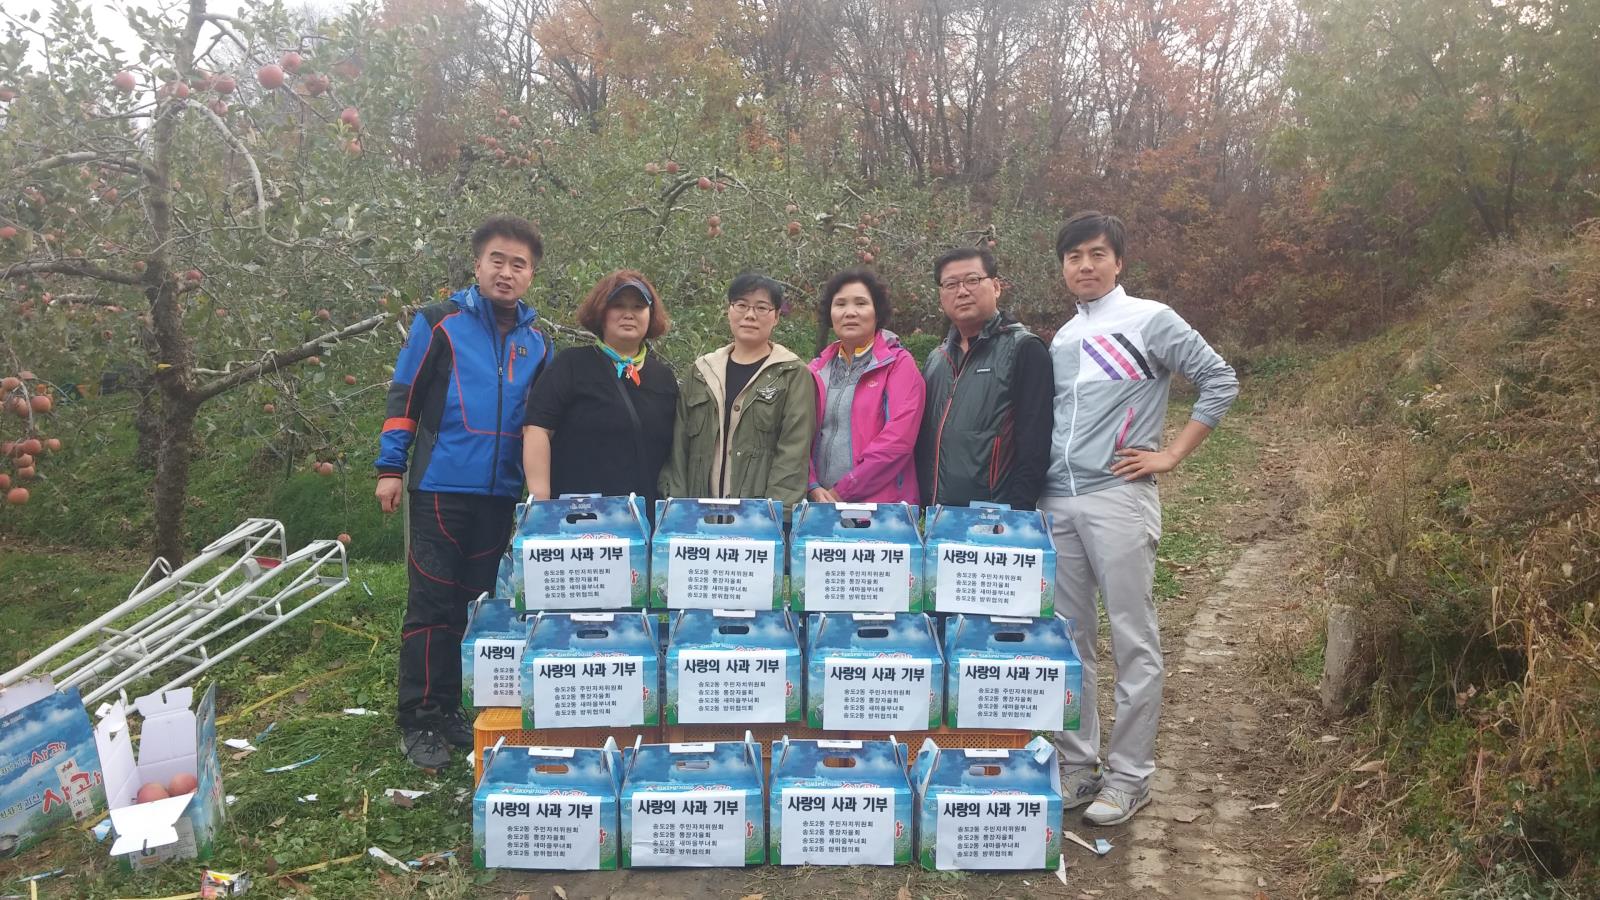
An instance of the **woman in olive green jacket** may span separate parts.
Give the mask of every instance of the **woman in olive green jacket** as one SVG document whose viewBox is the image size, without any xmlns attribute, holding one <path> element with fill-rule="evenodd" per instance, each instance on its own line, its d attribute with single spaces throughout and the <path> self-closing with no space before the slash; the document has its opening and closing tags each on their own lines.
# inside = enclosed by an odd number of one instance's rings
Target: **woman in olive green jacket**
<svg viewBox="0 0 1600 900">
<path fill-rule="evenodd" d="M 810 449 L 816 426 L 815 387 L 806 363 L 788 349 L 771 341 L 783 298 L 783 286 L 763 275 L 743 272 L 728 286 L 729 320 L 733 343 L 698 358 L 680 390 L 672 450 L 660 477 L 660 491 L 664 497 L 769 498 L 783 501 L 786 513 L 804 497 L 808 482 Z"/>
</svg>

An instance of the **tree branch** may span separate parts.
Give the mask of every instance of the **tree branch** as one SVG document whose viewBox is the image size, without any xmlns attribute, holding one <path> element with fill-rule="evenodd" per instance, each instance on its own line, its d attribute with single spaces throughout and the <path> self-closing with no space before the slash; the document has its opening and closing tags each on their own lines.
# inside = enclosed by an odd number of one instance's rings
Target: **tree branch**
<svg viewBox="0 0 1600 900">
<path fill-rule="evenodd" d="M 390 317 L 385 313 L 364 319 L 337 331 L 327 333 L 292 349 L 270 351 L 261 360 L 232 371 L 228 374 L 200 386 L 189 394 L 196 403 L 202 402 L 246 382 L 253 380 L 270 371 L 275 371 L 321 353 L 324 345 L 338 342 L 373 330 Z"/>
<path fill-rule="evenodd" d="M 73 165 L 92 163 L 98 163 L 130 172 L 149 175 L 150 170 L 147 165 L 139 161 L 94 151 L 80 151 L 60 154 L 36 161 L 13 171 L 9 177 L 10 182 L 18 182 L 37 172 Z"/>
<path fill-rule="evenodd" d="M 267 204 L 262 177 L 257 164 L 252 155 L 239 139 L 231 132 L 221 118 L 205 105 L 191 98 L 185 101 L 191 107 L 198 110 L 212 122 L 222 135 L 227 145 L 245 159 L 251 172 L 256 197 L 255 208 L 259 218 L 259 227 L 262 234 L 266 236 L 266 220 Z"/>
<path fill-rule="evenodd" d="M 130 286 L 143 286 L 143 277 L 138 274 L 117 272 L 86 260 L 73 259 L 22 261 L 0 269 L 0 279 L 22 278 L 34 274 L 63 274 L 90 278 Z"/>
</svg>

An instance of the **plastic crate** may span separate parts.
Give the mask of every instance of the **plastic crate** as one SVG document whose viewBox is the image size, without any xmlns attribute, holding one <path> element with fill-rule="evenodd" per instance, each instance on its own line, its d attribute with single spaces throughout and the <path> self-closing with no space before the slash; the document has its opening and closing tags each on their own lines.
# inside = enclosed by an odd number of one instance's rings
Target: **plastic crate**
<svg viewBox="0 0 1600 900">
<path fill-rule="evenodd" d="M 925 739 L 932 738 L 941 749 L 1021 749 L 1031 741 L 1035 732 L 1027 730 L 981 729 L 958 729 L 943 727 L 935 730 L 895 732 L 896 739 L 909 745 L 913 757 Z M 885 740 L 888 736 L 887 732 L 874 731 L 853 731 L 848 733 L 851 740 Z"/>
<path fill-rule="evenodd" d="M 503 738 L 507 746 L 547 746 L 592 748 L 602 746 L 608 738 L 615 738 L 619 747 L 631 746 L 636 737 L 642 737 L 646 743 L 657 743 L 662 739 L 660 726 L 639 726 L 628 728 L 603 728 L 523 729 L 522 724 L 522 709 L 513 707 L 496 707 L 482 709 L 474 722 L 474 785 L 480 779 L 482 752 Z"/>
<path fill-rule="evenodd" d="M 764 758 L 770 759 L 772 746 L 786 735 L 792 739 L 805 740 L 843 740 L 852 739 L 851 733 L 844 731 L 831 731 L 810 728 L 801 723 L 775 723 L 746 725 L 715 723 L 664 726 L 662 741 L 671 743 L 742 741 L 746 732 L 750 732 L 755 740 L 760 744 Z"/>
</svg>

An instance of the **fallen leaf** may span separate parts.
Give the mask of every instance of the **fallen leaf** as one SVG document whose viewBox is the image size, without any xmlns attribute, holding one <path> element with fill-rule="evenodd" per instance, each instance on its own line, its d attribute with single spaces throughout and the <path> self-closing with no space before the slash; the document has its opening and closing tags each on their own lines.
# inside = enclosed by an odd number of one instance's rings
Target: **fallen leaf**
<svg viewBox="0 0 1600 900">
<path fill-rule="evenodd" d="M 1401 876 L 1405 872 L 1397 871 L 1392 871 L 1362 877 L 1359 881 L 1364 884 L 1377 885 L 1382 885 Z"/>
<path fill-rule="evenodd" d="M 532 900 L 531 894 L 524 892 L 520 892 L 515 895 L 515 900 Z"/>
<path fill-rule="evenodd" d="M 274 855 L 268 855 L 265 860 L 262 867 L 264 872 L 270 876 L 277 872 L 278 867 L 278 863 Z"/>
<path fill-rule="evenodd" d="M 758 893 L 754 894 L 743 895 L 739 900 L 764 900 L 764 894 Z M 565 900 L 564 895 L 562 900 Z"/>
<path fill-rule="evenodd" d="M 413 808 L 415 804 L 413 800 L 405 795 L 400 793 L 393 793 L 388 796 L 394 806 L 405 808 Z"/>
<path fill-rule="evenodd" d="M 1381 759 L 1377 759 L 1359 765 L 1352 768 L 1351 771 L 1357 773 L 1373 773 L 1383 771 L 1386 766 L 1386 761 Z"/>
<path fill-rule="evenodd" d="M 1324 744 L 1336 743 L 1339 739 L 1333 735 L 1324 735 L 1318 738 L 1318 742 Z"/>
<path fill-rule="evenodd" d="M 1180 823 L 1187 824 L 1195 822 L 1202 814 L 1200 810 L 1189 807 L 1175 807 L 1170 814 L 1172 819 Z"/>
<path fill-rule="evenodd" d="M 557 900 L 568 900 L 567 894 L 563 887 L 556 885 L 551 889 Z"/>
<path fill-rule="evenodd" d="M 275 828 L 282 826 L 286 821 L 287 816 L 281 816 L 270 822 L 270 827 Z"/>
<path fill-rule="evenodd" d="M 1250 811 L 1258 811 L 1275 810 L 1280 808 L 1281 804 L 1277 802 L 1271 802 L 1273 803 L 1259 804 L 1249 807 Z"/>
<path fill-rule="evenodd" d="M 911 900 L 911 894 L 907 886 L 901 886 L 897 892 L 896 900 Z"/>
</svg>

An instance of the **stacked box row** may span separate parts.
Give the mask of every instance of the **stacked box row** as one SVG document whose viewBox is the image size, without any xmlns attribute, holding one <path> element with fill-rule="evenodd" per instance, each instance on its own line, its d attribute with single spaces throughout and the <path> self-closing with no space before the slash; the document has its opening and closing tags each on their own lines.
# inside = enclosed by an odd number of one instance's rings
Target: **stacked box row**
<svg viewBox="0 0 1600 900">
<path fill-rule="evenodd" d="M 664 652 L 658 640 L 656 616 L 642 611 L 518 614 L 507 601 L 482 597 L 473 604 L 462 649 L 463 702 L 475 706 L 519 706 L 527 729 L 652 726 L 703 723 L 739 724 L 800 723 L 830 731 L 919 731 L 942 728 L 1072 730 L 1078 727 L 1083 667 L 1071 640 L 1069 623 L 1059 618 L 1019 618 L 958 614 L 948 623 L 943 641 L 924 613 L 812 613 L 802 639 L 795 618 L 785 610 L 682 610 L 671 614 Z"/>
<path fill-rule="evenodd" d="M 473 802 L 473 859 L 479 867 L 572 870 L 612 869 L 647 866 L 852 865 L 919 865 L 938 870 L 1055 869 L 1060 853 L 1062 804 L 1054 746 L 1039 737 L 1023 749 L 958 750 L 925 740 L 914 760 L 897 740 L 781 741 L 772 747 L 770 779 L 762 763 L 762 749 L 747 733 L 743 741 L 675 744 L 635 744 L 621 751 L 613 740 L 598 748 L 496 746 L 483 752 L 483 774 Z"/>
<path fill-rule="evenodd" d="M 671 499 L 658 502 L 653 533 L 638 497 L 575 497 L 520 505 L 516 532 L 501 571 L 497 594 L 512 598 L 520 610 L 583 611 L 630 609 L 791 609 L 797 612 L 931 612 L 1046 617 L 1052 614 L 1055 557 L 1046 514 L 995 505 L 927 508 L 925 537 L 919 527 L 919 509 L 906 504 L 840 504 L 803 502 L 795 509 L 791 535 L 784 537 L 782 503 L 770 500 Z"/>
</svg>

